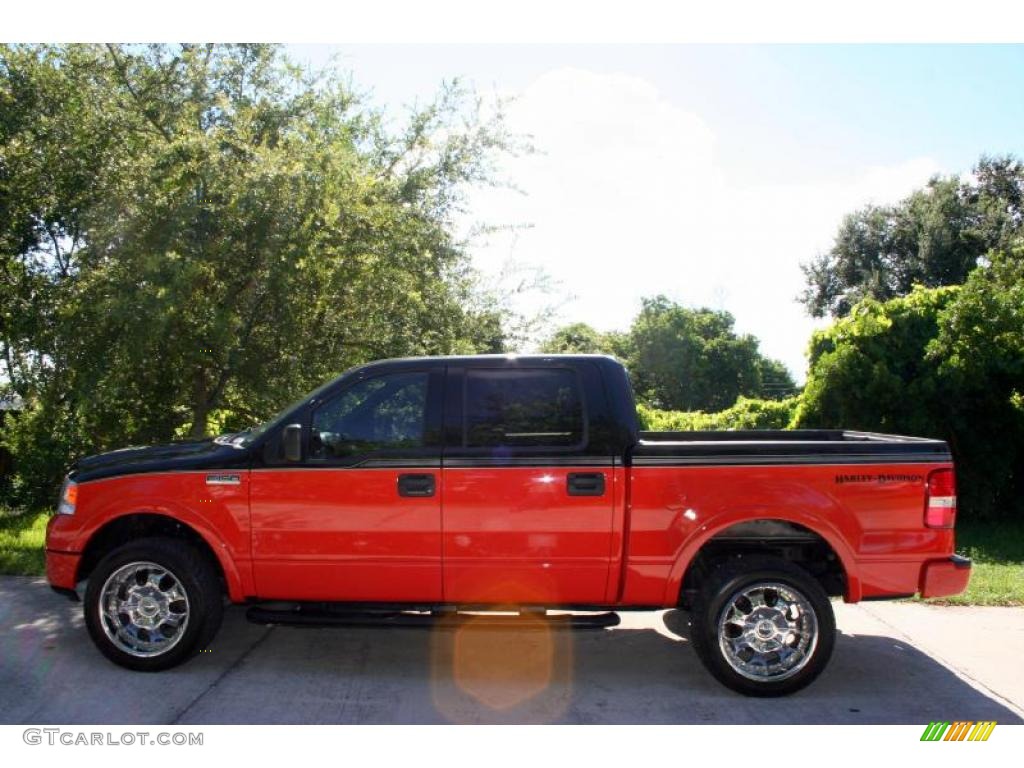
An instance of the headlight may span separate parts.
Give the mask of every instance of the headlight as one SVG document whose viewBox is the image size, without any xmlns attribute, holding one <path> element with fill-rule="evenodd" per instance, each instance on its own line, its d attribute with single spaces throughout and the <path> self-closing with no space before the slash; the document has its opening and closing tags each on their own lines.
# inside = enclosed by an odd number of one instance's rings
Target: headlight
<svg viewBox="0 0 1024 768">
<path fill-rule="evenodd" d="M 61 490 L 60 502 L 57 510 L 57 514 L 71 515 L 74 514 L 77 501 L 78 489 L 78 485 L 74 482 L 66 479 Z"/>
</svg>

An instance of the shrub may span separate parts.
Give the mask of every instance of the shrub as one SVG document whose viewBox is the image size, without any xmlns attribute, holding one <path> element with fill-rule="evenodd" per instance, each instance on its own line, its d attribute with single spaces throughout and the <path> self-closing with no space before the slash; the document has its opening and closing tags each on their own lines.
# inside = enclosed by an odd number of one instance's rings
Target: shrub
<svg viewBox="0 0 1024 768">
<path fill-rule="evenodd" d="M 642 404 L 638 405 L 638 416 L 642 429 L 649 431 L 688 431 L 766 429 L 784 429 L 789 428 L 797 410 L 799 395 L 782 400 L 766 400 L 740 397 L 732 407 L 721 411 L 709 413 L 698 411 L 669 411 L 652 408 Z"/>
</svg>

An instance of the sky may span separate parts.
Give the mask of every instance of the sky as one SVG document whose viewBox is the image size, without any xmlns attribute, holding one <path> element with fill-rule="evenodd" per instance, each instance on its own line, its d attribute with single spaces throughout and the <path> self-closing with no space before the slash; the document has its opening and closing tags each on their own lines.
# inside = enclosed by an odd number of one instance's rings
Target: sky
<svg viewBox="0 0 1024 768">
<path fill-rule="evenodd" d="M 529 136 L 537 152 L 503 160 L 500 171 L 520 189 L 473 189 L 463 227 L 478 222 L 516 227 L 471 245 L 473 263 L 498 286 L 509 264 L 542 268 L 551 281 L 550 293 L 519 295 L 515 305 L 527 314 L 554 302 L 559 308 L 555 324 L 583 321 L 603 330 L 627 329 L 645 297 L 663 293 L 683 305 L 728 310 L 736 319 L 737 331 L 758 336 L 763 354 L 782 360 L 800 382 L 806 374 L 805 350 L 812 330 L 825 323 L 808 317 L 796 298 L 805 285 L 799 265 L 829 248 L 843 215 L 870 203 L 895 202 L 936 174 L 967 175 L 981 154 L 1024 154 L 1024 46 L 720 45 L 291 45 L 290 56 L 315 68 L 332 66 L 351 74 L 353 83 L 398 119 L 409 105 L 429 102 L 443 81 L 458 77 L 485 96 L 514 97 L 508 112 L 509 129 Z"/>
</svg>

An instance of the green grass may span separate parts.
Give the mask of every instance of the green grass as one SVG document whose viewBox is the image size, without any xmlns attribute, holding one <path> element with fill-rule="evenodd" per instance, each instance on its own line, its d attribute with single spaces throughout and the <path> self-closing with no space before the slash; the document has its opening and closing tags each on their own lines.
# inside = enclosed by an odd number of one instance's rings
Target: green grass
<svg viewBox="0 0 1024 768">
<path fill-rule="evenodd" d="M 959 605 L 1024 605 L 1024 522 L 1001 521 L 989 523 L 975 522 L 958 525 L 956 533 L 957 552 L 974 560 L 969 587 L 963 595 L 926 601 L 932 603 Z"/>
<path fill-rule="evenodd" d="M 966 592 L 958 596 L 927 601 L 931 603 L 959 605 L 1024 605 L 1024 522 L 968 523 L 957 527 L 957 552 L 973 559 L 971 582 Z M 17 575 L 42 575 L 44 571 L 43 543 L 49 512 L 29 512 L 13 514 L 0 509 L 0 574 Z"/>
<path fill-rule="evenodd" d="M 13 575 L 44 575 L 44 559 L 43 548 L 47 523 L 50 515 L 46 512 L 27 512 L 15 514 L 0 509 L 0 574 Z"/>
</svg>

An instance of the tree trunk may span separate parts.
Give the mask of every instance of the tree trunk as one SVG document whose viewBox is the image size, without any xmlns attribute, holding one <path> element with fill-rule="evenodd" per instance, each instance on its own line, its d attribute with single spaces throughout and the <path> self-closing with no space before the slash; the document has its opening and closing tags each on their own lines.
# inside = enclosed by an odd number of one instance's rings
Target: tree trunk
<svg viewBox="0 0 1024 768">
<path fill-rule="evenodd" d="M 207 436 L 208 416 L 210 405 L 208 398 L 205 372 L 200 369 L 194 373 L 192 405 L 193 421 L 188 435 L 196 440 Z"/>
</svg>

